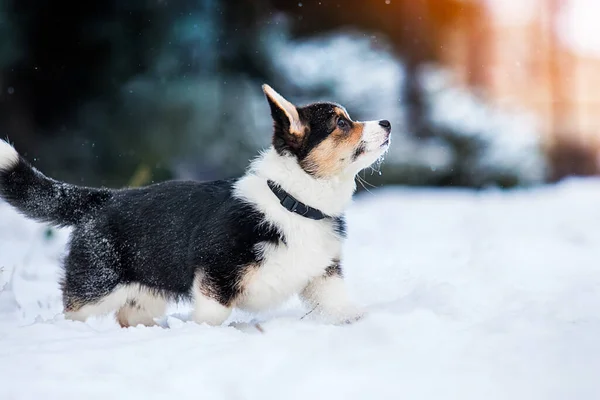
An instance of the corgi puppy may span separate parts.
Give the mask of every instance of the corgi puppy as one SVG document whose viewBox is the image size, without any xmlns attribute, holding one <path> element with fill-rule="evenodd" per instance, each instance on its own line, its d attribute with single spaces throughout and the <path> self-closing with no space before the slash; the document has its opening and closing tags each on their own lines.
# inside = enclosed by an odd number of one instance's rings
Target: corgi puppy
<svg viewBox="0 0 600 400">
<path fill-rule="evenodd" d="M 0 197 L 28 218 L 58 226 L 72 227 L 61 285 L 65 316 L 72 320 L 85 321 L 88 317 L 116 312 L 116 320 L 123 327 L 155 324 L 155 319 L 163 316 L 170 301 L 189 300 L 193 302 L 192 319 L 198 323 L 221 325 L 236 307 L 253 312 L 274 308 L 296 294 L 312 309 L 332 323 L 355 321 L 363 315 L 362 309 L 351 302 L 345 289 L 341 256 L 346 230 L 344 211 L 352 201 L 356 174 L 382 157 L 390 145 L 391 124 L 386 120 L 354 122 L 342 106 L 332 103 L 318 103 L 297 107 L 267 85 L 263 85 L 273 121 L 272 145 L 252 162 L 244 175 L 235 179 L 208 182 L 168 181 L 140 188 L 114 189 L 81 187 L 53 180 L 34 168 L 7 142 L 0 140 Z"/>
</svg>

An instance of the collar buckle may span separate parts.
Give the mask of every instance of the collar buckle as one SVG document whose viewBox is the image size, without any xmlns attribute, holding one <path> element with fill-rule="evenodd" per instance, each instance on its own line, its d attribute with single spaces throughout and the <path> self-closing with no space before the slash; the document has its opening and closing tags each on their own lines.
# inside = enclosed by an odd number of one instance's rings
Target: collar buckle
<svg viewBox="0 0 600 400">
<path fill-rule="evenodd" d="M 288 194 L 280 202 L 283 207 L 292 212 L 294 212 L 298 209 L 299 203 L 297 200 Z"/>
<path fill-rule="evenodd" d="M 321 220 L 330 217 L 319 210 L 309 206 L 299 201 L 276 184 L 275 182 L 268 180 L 267 182 L 268 186 L 276 197 L 280 200 L 280 204 L 289 211 L 300 215 L 306 218 L 316 220 Z"/>
</svg>

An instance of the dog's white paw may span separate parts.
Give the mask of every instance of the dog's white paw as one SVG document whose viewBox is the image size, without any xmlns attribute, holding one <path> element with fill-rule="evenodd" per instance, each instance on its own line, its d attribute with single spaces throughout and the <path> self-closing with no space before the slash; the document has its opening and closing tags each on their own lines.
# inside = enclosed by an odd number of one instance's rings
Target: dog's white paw
<svg viewBox="0 0 600 400">
<path fill-rule="evenodd" d="M 342 325 L 351 324 L 361 320 L 366 317 L 368 313 L 366 309 L 355 307 L 355 308 L 344 313 L 342 318 L 338 324 L 344 324 Z"/>
<path fill-rule="evenodd" d="M 319 310 L 319 314 L 332 323 L 338 325 L 345 325 L 354 323 L 364 318 L 368 314 L 366 309 L 355 305 L 351 305 L 333 310 L 333 309 L 326 310 L 326 309 Z"/>
</svg>

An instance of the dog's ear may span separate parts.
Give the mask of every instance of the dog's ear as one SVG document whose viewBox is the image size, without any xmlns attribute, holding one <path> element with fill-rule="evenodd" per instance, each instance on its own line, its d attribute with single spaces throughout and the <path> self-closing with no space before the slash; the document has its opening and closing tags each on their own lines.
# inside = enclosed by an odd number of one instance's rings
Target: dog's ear
<svg viewBox="0 0 600 400">
<path fill-rule="evenodd" d="M 275 135 L 280 137 L 285 143 L 285 144 L 295 150 L 300 147 L 305 134 L 305 127 L 300 118 L 296 107 L 268 85 L 264 84 L 262 87 L 270 106 L 272 116 L 274 123 Z"/>
</svg>

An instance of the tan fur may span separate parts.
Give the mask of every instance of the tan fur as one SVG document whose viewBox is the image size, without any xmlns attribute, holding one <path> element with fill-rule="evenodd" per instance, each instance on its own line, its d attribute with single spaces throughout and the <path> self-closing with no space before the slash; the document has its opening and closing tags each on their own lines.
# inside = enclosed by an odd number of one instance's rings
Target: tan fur
<svg viewBox="0 0 600 400">
<path fill-rule="evenodd" d="M 131 312 L 132 307 L 130 306 L 125 306 L 121 308 L 120 308 L 117 313 L 115 317 L 121 328 L 125 328 L 130 327 L 129 320 L 129 315 Z"/>
<path fill-rule="evenodd" d="M 133 326 L 140 324 L 148 326 L 155 325 L 154 318 L 162 316 L 166 312 L 167 304 L 167 300 L 142 286 L 137 284 L 117 286 L 111 293 L 94 303 L 83 304 L 73 303 L 65 305 L 65 317 L 70 320 L 85 321 L 90 315 L 105 315 L 111 313 L 114 309 L 119 310 L 116 315 L 117 320 L 122 327 Z"/>
<path fill-rule="evenodd" d="M 122 327 L 137 326 L 137 325 L 152 326 L 156 325 L 154 318 L 163 316 L 166 311 L 167 305 L 166 299 L 149 291 L 140 288 L 119 310 L 116 315 L 117 320 Z"/>
<path fill-rule="evenodd" d="M 260 267 L 259 263 L 252 263 L 247 265 L 244 269 L 243 275 L 242 279 L 238 283 L 238 289 L 243 297 L 243 295 L 245 290 L 250 284 L 254 279 Z"/>
<path fill-rule="evenodd" d="M 340 116 L 344 116 L 347 119 L 351 121 L 353 121 L 352 120 L 347 112 L 344 108 L 340 107 L 336 107 L 336 114 Z"/>
<path fill-rule="evenodd" d="M 119 309 L 116 315 L 116 319 L 120 326 L 124 328 L 129 327 L 134 327 L 138 325 L 151 326 L 156 326 L 155 317 L 160 317 L 166 308 L 162 304 L 162 299 L 157 298 L 153 301 L 156 303 L 153 310 L 152 307 L 148 308 L 139 305 L 135 304 L 127 304 Z"/>
<path fill-rule="evenodd" d="M 364 124 L 352 121 L 344 110 L 338 107 L 335 113 L 345 118 L 353 124 L 349 132 L 336 127 L 334 131 L 327 138 L 311 151 L 309 155 L 303 160 L 302 165 L 305 170 L 309 171 L 318 177 L 323 178 L 334 176 L 342 172 L 347 165 L 351 162 L 352 155 L 359 145 L 362 137 Z"/>
<path fill-rule="evenodd" d="M 71 299 L 69 299 L 68 304 L 67 302 L 64 306 L 64 311 L 70 313 L 76 312 L 80 310 L 84 305 L 85 304 Z"/>
</svg>

